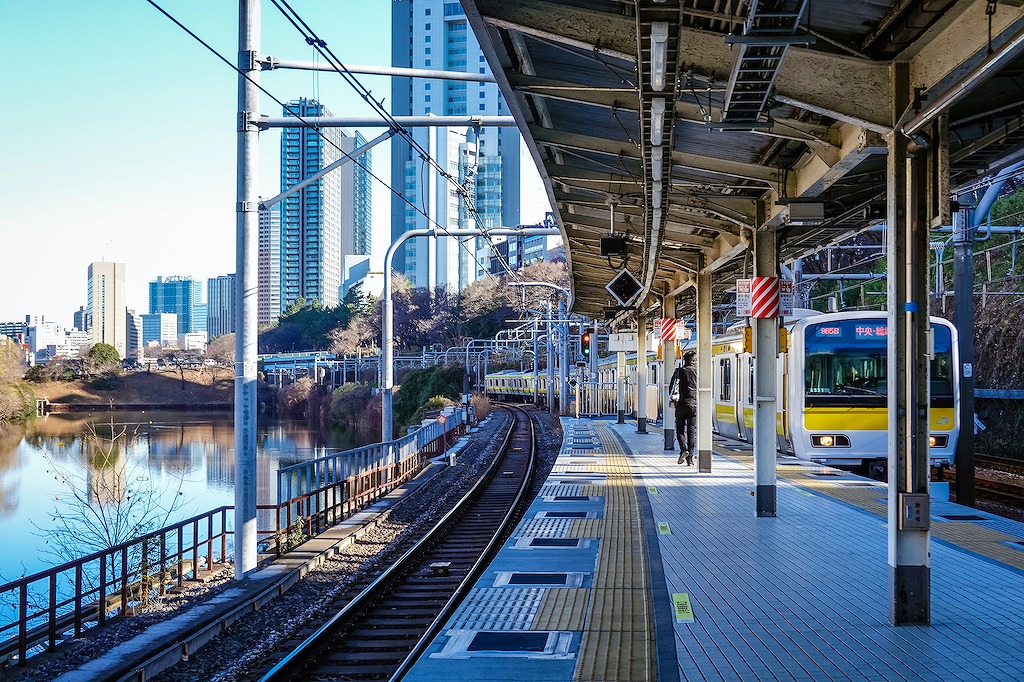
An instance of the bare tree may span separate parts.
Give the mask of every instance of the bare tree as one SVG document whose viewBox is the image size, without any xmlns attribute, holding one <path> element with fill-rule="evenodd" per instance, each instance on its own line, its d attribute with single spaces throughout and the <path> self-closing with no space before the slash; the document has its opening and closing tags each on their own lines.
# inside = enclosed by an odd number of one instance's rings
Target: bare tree
<svg viewBox="0 0 1024 682">
<path fill-rule="evenodd" d="M 129 433 L 126 426 L 114 424 L 113 417 L 101 430 L 91 423 L 81 443 L 81 448 L 69 464 L 59 464 L 45 454 L 50 473 L 61 485 L 64 492 L 56 497 L 46 525 L 36 525 L 37 534 L 46 539 L 46 553 L 59 565 L 131 541 L 167 525 L 185 501 L 182 489 L 184 476 L 162 488 L 155 487 L 144 464 L 131 464 L 126 456 L 127 446 L 137 433 Z M 132 571 L 143 562 L 140 548 L 130 558 Z M 118 567 L 111 566 L 111 579 Z M 109 425 L 109 437 L 105 432 Z"/>
</svg>

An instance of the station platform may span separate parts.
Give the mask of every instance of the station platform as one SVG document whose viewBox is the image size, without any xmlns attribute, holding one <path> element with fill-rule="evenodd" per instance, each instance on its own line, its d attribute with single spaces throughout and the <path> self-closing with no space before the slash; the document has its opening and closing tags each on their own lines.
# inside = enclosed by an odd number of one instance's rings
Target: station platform
<svg viewBox="0 0 1024 682">
<path fill-rule="evenodd" d="M 405 679 L 419 681 L 492 680 L 1024 680 L 1024 524 L 934 498 L 932 502 L 931 626 L 891 626 L 888 621 L 886 485 L 848 473 L 785 457 L 778 460 L 777 518 L 756 518 L 751 451 L 739 442 L 715 439 L 711 474 L 675 462 L 678 452 L 664 452 L 661 430 L 637 435 L 635 423 L 615 424 L 614 420 L 562 418 L 566 437 L 552 473 L 511 538 L 484 572 L 473 591 Z"/>
</svg>

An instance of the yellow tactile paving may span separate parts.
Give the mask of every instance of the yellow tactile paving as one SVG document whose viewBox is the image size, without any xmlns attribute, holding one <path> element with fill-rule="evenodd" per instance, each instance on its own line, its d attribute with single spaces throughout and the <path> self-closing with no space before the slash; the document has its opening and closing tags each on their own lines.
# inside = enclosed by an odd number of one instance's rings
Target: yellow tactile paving
<svg viewBox="0 0 1024 682">
<path fill-rule="evenodd" d="M 601 519 L 583 519 L 579 520 L 575 520 L 571 523 L 565 537 L 572 538 L 600 538 L 602 534 L 603 522 Z"/>
<path fill-rule="evenodd" d="M 614 631 L 645 631 L 649 614 L 645 590 L 621 589 L 603 589 L 595 592 L 591 601 L 590 618 L 608 625 L 607 630 Z"/>
<path fill-rule="evenodd" d="M 933 537 L 977 554 L 1024 571 L 1024 552 L 1007 546 L 1006 542 L 1019 542 L 1020 538 L 987 528 L 977 523 L 944 521 L 933 521 L 930 529 Z M 871 486 L 844 486 L 826 477 L 809 476 L 807 466 L 791 465 L 778 465 L 777 470 L 778 477 L 789 482 L 839 500 L 876 515 L 884 519 L 888 519 L 887 489 Z M 716 445 L 716 451 L 749 468 L 753 467 L 752 452 L 733 450 Z"/>
<path fill-rule="evenodd" d="M 588 629 L 587 634 L 584 638 L 574 679 L 578 681 L 602 681 L 651 680 L 655 679 L 652 649 L 646 632 L 636 631 L 625 633 L 621 632 L 595 631 Z"/>
<path fill-rule="evenodd" d="M 585 588 L 556 588 L 545 590 L 545 596 L 530 629 L 543 631 L 556 630 L 583 630 L 585 614 L 588 607 L 588 599 L 593 591 Z"/>
<path fill-rule="evenodd" d="M 631 464 L 622 453 L 621 442 L 604 427 L 596 427 L 606 459 L 601 467 L 595 467 L 606 474 L 606 482 L 597 493 L 605 496 L 604 518 L 601 524 L 594 524 L 589 521 L 575 521 L 569 532 L 588 532 L 596 528 L 600 533 L 599 551 L 594 576 L 594 589 L 588 602 L 585 626 L 575 676 L 575 680 L 651 680 L 654 660 L 650 600 L 641 510 Z"/>
</svg>

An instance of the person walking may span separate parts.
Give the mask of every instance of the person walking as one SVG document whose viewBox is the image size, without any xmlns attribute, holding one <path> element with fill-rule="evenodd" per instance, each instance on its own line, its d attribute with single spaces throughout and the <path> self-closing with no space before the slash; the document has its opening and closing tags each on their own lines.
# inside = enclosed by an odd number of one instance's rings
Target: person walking
<svg viewBox="0 0 1024 682">
<path fill-rule="evenodd" d="M 696 437 L 697 397 L 697 373 L 695 365 L 695 354 L 692 350 L 683 354 L 683 365 L 676 368 L 670 381 L 669 395 L 673 395 L 673 391 L 678 381 L 678 397 L 675 403 L 676 437 L 680 447 L 680 455 L 676 463 L 681 464 L 685 462 L 687 466 L 692 466 Z"/>
</svg>

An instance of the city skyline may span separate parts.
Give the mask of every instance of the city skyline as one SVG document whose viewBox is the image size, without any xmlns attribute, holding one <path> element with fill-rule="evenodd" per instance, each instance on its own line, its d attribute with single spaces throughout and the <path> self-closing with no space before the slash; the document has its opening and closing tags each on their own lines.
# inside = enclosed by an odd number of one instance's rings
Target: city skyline
<svg viewBox="0 0 1024 682">
<path fill-rule="evenodd" d="M 44 315 L 68 328 L 87 295 L 81 283 L 90 262 L 119 262 L 127 265 L 127 307 L 148 312 L 148 284 L 159 275 L 179 273 L 206 280 L 235 271 L 237 73 L 145 2 L 125 4 L 101 0 L 94 3 L 0 4 L 0 56 L 23 65 L 4 74 L 7 100 L 32 107 L 33 114 L 0 129 L 0 180 L 7 208 L 0 216 L 0 236 L 9 244 L 0 273 L 0 321 L 20 321 L 27 315 Z M 381 65 L 390 64 L 390 2 L 331 4 L 297 1 L 292 4 L 345 63 Z M 339 115 L 368 116 L 373 112 L 337 74 L 279 70 L 262 74 L 261 84 L 280 101 L 314 96 Z M 160 6 L 233 62 L 237 52 L 237 3 L 160 2 Z M 316 59 L 303 38 L 269 3 L 263 9 L 262 54 L 308 62 Z M 269 131 L 260 135 L 259 193 L 267 198 L 279 193 L 279 132 Z M 380 214 L 375 216 L 374 255 L 380 258 L 387 246 L 387 189 L 371 179 Z M 383 144 L 373 160 L 377 176 L 388 179 L 389 156 Z M 358 76 L 373 92 L 389 92 L 389 78 Z M 279 116 L 281 106 L 264 94 L 260 112 Z M 358 129 L 369 139 L 380 134 L 381 128 Z M 40 53 L 38 45 L 51 43 L 53 34 L 62 39 Z"/>
<path fill-rule="evenodd" d="M 0 127 L 0 182 L 7 202 L 0 218 L 0 236 L 13 245 L 0 268 L 0 291 L 18 293 L 0 297 L 0 321 L 19 321 L 29 314 L 43 315 L 69 328 L 86 297 L 79 286 L 67 286 L 53 273 L 83 273 L 91 262 L 119 262 L 127 265 L 127 307 L 147 311 L 148 283 L 160 274 L 183 273 L 203 281 L 235 270 L 237 73 L 150 5 L 99 0 L 89 4 L 0 3 L 0 56 L 20 66 L 4 75 L 7 100 L 31 106 L 34 115 L 20 117 L 17 126 Z M 296 0 L 293 5 L 344 64 L 391 66 L 391 2 L 330 4 Z M 339 116 L 374 117 L 373 109 L 336 73 L 276 70 L 261 73 L 261 84 L 274 96 L 262 95 L 259 113 L 278 116 L 282 103 L 301 97 L 315 98 Z M 159 5 L 231 62 L 237 53 L 237 4 L 167 0 Z M 391 237 L 391 191 L 379 181 L 392 182 L 390 141 L 372 149 L 373 234 L 371 268 L 379 271 Z M 270 4 L 262 7 L 261 54 L 297 61 L 324 61 Z M 279 193 L 280 132 L 271 130 L 260 134 L 257 193 L 269 198 Z M 391 78 L 358 74 L 359 82 L 391 111 Z M 383 127 L 352 128 L 369 140 L 381 134 Z M 54 34 L 62 39 L 41 53 L 37 45 L 50 43 Z M 433 81 L 433 88 L 444 90 L 444 81 Z M 547 203 L 541 188 L 537 198 Z"/>
</svg>

